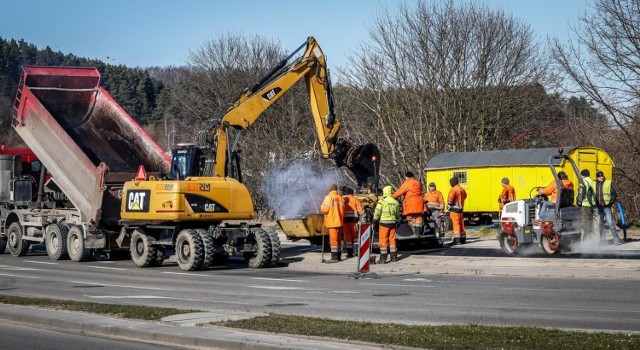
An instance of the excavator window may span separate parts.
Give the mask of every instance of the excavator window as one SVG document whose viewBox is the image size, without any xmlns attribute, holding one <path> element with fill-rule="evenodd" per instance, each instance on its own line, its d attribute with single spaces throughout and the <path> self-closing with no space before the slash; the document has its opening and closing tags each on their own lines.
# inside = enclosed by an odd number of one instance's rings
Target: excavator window
<svg viewBox="0 0 640 350">
<path fill-rule="evenodd" d="M 187 177 L 197 176 L 201 176 L 204 165 L 204 159 L 200 151 L 197 147 L 189 145 L 176 148 L 171 151 L 173 155 L 171 169 L 169 176 L 172 179 L 182 180 Z"/>
</svg>

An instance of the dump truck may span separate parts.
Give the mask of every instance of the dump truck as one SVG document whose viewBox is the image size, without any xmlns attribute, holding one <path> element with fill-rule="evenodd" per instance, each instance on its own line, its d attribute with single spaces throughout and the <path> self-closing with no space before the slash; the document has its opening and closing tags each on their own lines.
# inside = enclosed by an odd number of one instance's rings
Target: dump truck
<svg viewBox="0 0 640 350">
<path fill-rule="evenodd" d="M 108 254 L 127 253 L 129 246 L 118 246 L 115 240 L 120 232 L 120 197 L 125 182 L 134 178 L 140 164 L 154 174 L 169 170 L 170 158 L 116 102 L 106 90 L 99 85 L 100 75 L 96 68 L 76 68 L 25 66 L 22 71 L 14 107 L 13 127 L 30 150 L 19 152 L 4 152 L 0 159 L 0 187 L 6 189 L 0 199 L 1 204 L 0 251 L 4 252 L 5 244 L 13 256 L 26 256 L 30 245 L 44 243 L 48 255 L 54 259 L 87 260 L 93 251 L 99 250 Z M 38 164 L 40 174 L 33 177 L 33 167 L 26 169 L 28 164 Z M 37 158 L 37 163 L 28 158 L 32 155 Z"/>
<path fill-rule="evenodd" d="M 501 179 L 507 176 L 516 193 L 516 199 L 529 198 L 529 191 L 535 187 L 544 187 L 554 180 L 548 164 L 549 158 L 553 159 L 553 165 L 556 171 L 565 171 L 573 183 L 577 184 L 579 180 L 566 157 L 574 161 L 579 170 L 587 169 L 593 174 L 598 170 L 602 170 L 607 178 L 612 179 L 614 163 L 611 157 L 602 149 L 589 146 L 568 146 L 563 148 L 565 157 L 553 158 L 558 153 L 558 148 L 542 148 L 498 150 L 478 152 L 450 152 L 438 154 L 430 159 L 424 169 L 427 183 L 434 182 L 445 196 L 450 188 L 449 181 L 451 177 L 456 176 L 468 195 L 464 209 L 465 218 L 477 223 L 489 223 L 499 218 L 499 204 L 497 199 L 502 190 Z"/>
</svg>

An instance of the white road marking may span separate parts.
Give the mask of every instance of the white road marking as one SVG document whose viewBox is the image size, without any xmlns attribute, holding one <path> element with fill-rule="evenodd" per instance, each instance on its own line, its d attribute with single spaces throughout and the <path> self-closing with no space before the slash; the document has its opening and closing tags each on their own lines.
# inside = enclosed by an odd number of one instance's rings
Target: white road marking
<svg viewBox="0 0 640 350">
<path fill-rule="evenodd" d="M 300 290 L 304 288 L 294 287 L 287 287 L 269 286 L 248 286 L 248 287 L 261 289 L 278 290 Z"/>
<path fill-rule="evenodd" d="M 166 271 L 161 273 L 168 274 L 182 275 L 195 276 L 209 276 L 211 275 L 201 274 L 185 272 L 168 272 Z"/>
<path fill-rule="evenodd" d="M 36 261 L 28 260 L 24 260 L 22 261 L 33 263 L 39 264 L 54 265 L 58 265 L 58 263 L 54 262 L 50 262 Z"/>
<path fill-rule="evenodd" d="M 92 285 L 108 287 L 127 288 L 135 289 L 152 290 L 168 291 L 172 291 L 173 289 L 168 288 L 164 287 L 160 288 L 161 287 L 144 287 L 140 286 L 122 285 L 110 284 L 98 283 L 82 281 L 73 281 L 73 280 L 68 282 L 72 283 L 88 285 Z"/>
<path fill-rule="evenodd" d="M 115 270 L 126 271 L 130 269 L 122 268 L 109 267 L 101 266 L 85 266 L 89 268 L 102 269 Z"/>
<path fill-rule="evenodd" d="M 329 293 L 346 294 L 358 294 L 361 292 L 353 291 L 329 291 Z"/>
<path fill-rule="evenodd" d="M 252 278 L 252 279 L 261 280 L 279 281 L 290 282 L 301 282 L 306 283 L 309 281 L 303 280 L 286 279 L 272 278 L 253 277 Z"/>
<path fill-rule="evenodd" d="M 386 286 L 401 287 L 408 287 L 427 288 L 431 288 L 436 286 L 430 285 L 414 285 L 410 284 L 406 285 L 396 284 L 391 284 L 371 283 L 361 283 L 364 285 Z"/>
<path fill-rule="evenodd" d="M 503 287 L 502 289 L 506 290 L 521 291 L 533 291 L 554 292 L 584 292 L 584 290 L 578 289 L 559 289 L 539 288 L 531 288 L 511 287 Z"/>
<path fill-rule="evenodd" d="M 1 269 L 15 271 L 41 271 L 41 270 L 33 268 L 28 268 L 12 266 L 8 266 L 4 265 L 5 266 L 0 266 Z"/>
<path fill-rule="evenodd" d="M 42 279 L 42 277 L 38 277 L 28 276 L 18 275 L 6 274 L 0 273 L 0 276 L 4 276 L 20 278 L 31 279 Z"/>
<path fill-rule="evenodd" d="M 180 300 L 179 298 L 169 297 L 160 296 L 146 295 L 124 296 L 117 296 L 109 295 L 95 296 L 85 295 L 85 297 L 99 299 L 165 299 Z"/>
<path fill-rule="evenodd" d="M 416 281 L 416 282 L 418 281 L 431 282 L 431 280 L 424 278 L 406 278 L 408 279 L 403 279 L 403 281 L 407 281 L 409 282 Z"/>
</svg>

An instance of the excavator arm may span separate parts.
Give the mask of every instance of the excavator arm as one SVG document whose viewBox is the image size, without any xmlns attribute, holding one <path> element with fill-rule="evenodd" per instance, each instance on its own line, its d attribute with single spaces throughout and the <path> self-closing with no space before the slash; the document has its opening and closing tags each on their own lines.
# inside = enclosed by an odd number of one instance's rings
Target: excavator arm
<svg viewBox="0 0 640 350">
<path fill-rule="evenodd" d="M 256 121 L 258 117 L 301 79 L 305 79 L 312 113 L 319 141 L 321 154 L 325 158 L 333 159 L 337 166 L 346 166 L 352 171 L 360 186 L 377 182 L 379 169 L 379 151 L 376 145 L 372 144 L 353 146 L 347 141 L 338 138 L 340 123 L 334 114 L 332 88 L 324 54 L 314 38 L 309 36 L 308 40 L 286 58 L 282 60 L 254 85 L 244 90 L 241 95 L 227 110 L 224 115 L 198 134 L 198 147 L 203 150 L 204 160 L 202 176 L 238 177 L 240 173 L 236 169 L 235 141 L 230 143 L 231 128 L 240 131 L 246 129 Z M 292 58 L 304 49 L 303 55 L 295 59 Z"/>
</svg>

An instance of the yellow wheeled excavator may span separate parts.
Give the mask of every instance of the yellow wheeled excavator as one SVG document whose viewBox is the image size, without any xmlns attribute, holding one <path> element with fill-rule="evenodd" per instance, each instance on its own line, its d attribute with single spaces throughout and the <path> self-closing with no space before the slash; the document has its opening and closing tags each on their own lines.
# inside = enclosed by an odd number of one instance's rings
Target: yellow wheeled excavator
<svg viewBox="0 0 640 350">
<path fill-rule="evenodd" d="M 378 179 L 380 153 L 375 144 L 355 145 L 338 137 L 340 124 L 334 113 L 332 88 L 324 54 L 314 38 L 310 36 L 305 43 L 274 67 L 254 85 L 244 90 L 241 95 L 226 111 L 222 117 L 215 119 L 199 133 L 195 144 L 181 146 L 172 150 L 171 170 L 166 177 L 146 177 L 142 169 L 136 180 L 124 183 L 121 206 L 121 231 L 117 241 L 124 246 L 129 242 L 132 260 L 139 267 L 155 266 L 162 262 L 167 249 L 175 249 L 178 265 L 184 270 L 195 270 L 226 262 L 230 254 L 242 253 L 251 268 L 259 268 L 276 265 L 280 257 L 280 243 L 275 231 L 263 229 L 257 224 L 233 224 L 224 221 L 253 219 L 255 215 L 251 194 L 243 184 L 238 154 L 236 147 L 241 131 L 250 127 L 264 111 L 272 105 L 301 79 L 305 80 L 322 156 L 333 160 L 337 166 L 346 166 L 352 171 L 360 186 Z"/>
</svg>

